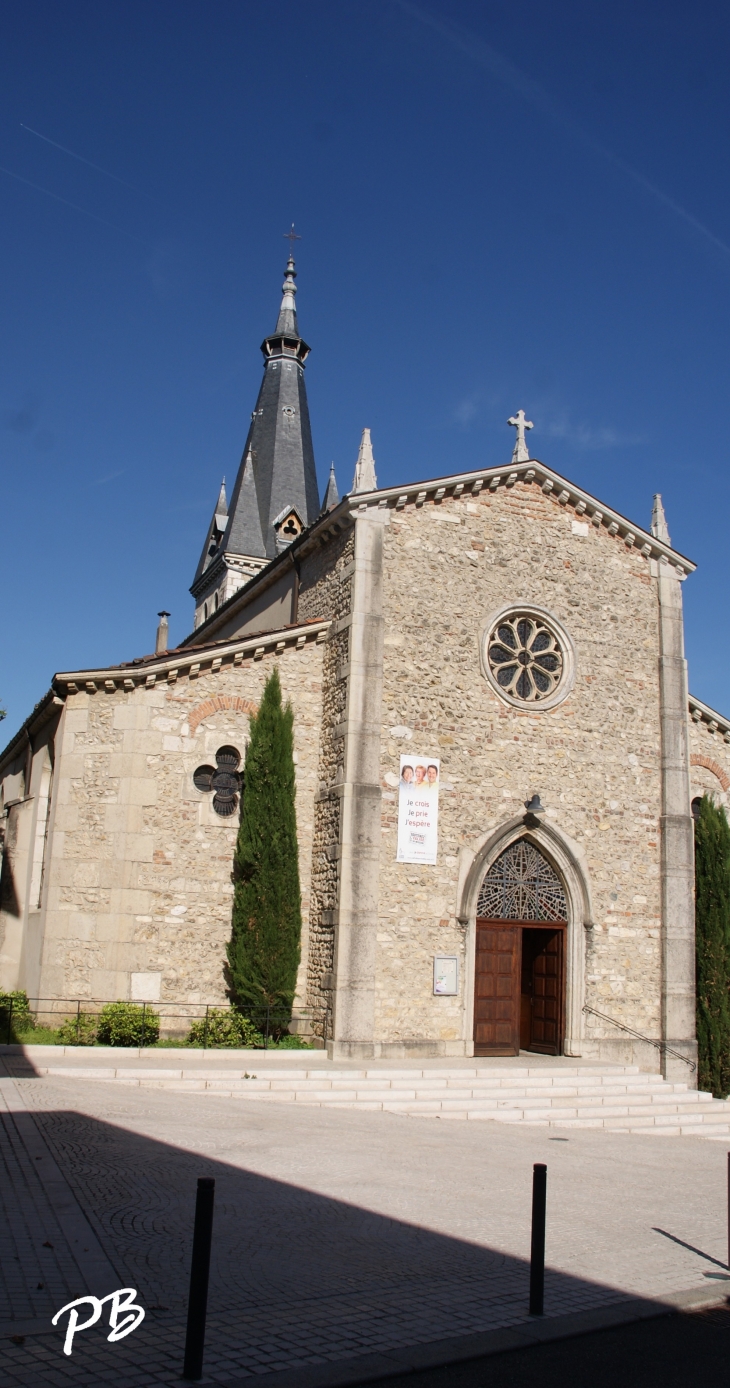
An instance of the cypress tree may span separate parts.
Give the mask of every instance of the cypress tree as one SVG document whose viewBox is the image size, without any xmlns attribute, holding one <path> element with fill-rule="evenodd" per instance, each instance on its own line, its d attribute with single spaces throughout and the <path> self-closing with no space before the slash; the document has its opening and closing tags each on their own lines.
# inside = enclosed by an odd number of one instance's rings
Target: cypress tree
<svg viewBox="0 0 730 1388">
<path fill-rule="evenodd" d="M 730 827 L 723 810 L 715 806 L 708 796 L 703 796 L 695 826 L 696 943 L 697 1024 L 699 1088 L 710 1091 L 717 1097 L 726 1097 L 730 1088 Z"/>
<path fill-rule="evenodd" d="M 295 803 L 295 780 L 293 756 L 293 713 L 290 703 L 283 709 L 279 675 L 276 667 L 265 686 L 258 712 L 250 718 L 250 740 L 246 751 L 240 824 L 234 861 L 234 894 L 231 939 L 227 949 L 229 994 L 234 1005 L 258 1024 L 262 1022 L 262 1013 L 270 1008 L 274 1030 L 285 1031 L 290 1019 L 300 955 L 301 909 Z"/>
</svg>

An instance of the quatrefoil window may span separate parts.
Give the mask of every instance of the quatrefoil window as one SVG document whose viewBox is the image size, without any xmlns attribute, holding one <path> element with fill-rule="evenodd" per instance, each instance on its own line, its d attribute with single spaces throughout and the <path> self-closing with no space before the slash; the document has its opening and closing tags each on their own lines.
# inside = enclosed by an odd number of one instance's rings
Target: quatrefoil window
<svg viewBox="0 0 730 1388">
<path fill-rule="evenodd" d="M 232 815 L 237 808 L 241 785 L 241 774 L 238 770 L 241 758 L 239 753 L 235 747 L 226 745 L 218 749 L 215 767 L 205 764 L 198 767 L 194 773 L 193 780 L 197 789 L 203 793 L 213 793 L 213 808 L 218 815 L 225 817 Z"/>
</svg>

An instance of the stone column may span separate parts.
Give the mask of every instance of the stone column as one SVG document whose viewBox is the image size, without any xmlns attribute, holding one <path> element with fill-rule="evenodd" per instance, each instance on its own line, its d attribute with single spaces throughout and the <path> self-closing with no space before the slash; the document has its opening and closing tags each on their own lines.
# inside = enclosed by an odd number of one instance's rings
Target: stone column
<svg viewBox="0 0 730 1388">
<path fill-rule="evenodd" d="M 660 689 L 662 802 L 661 825 L 662 974 L 662 1038 L 675 1050 L 696 1062 L 695 931 L 694 908 L 694 836 L 690 800 L 687 668 L 684 653 L 681 581 L 666 559 L 657 563 L 660 647 L 659 671 Z M 697 1075 L 680 1059 L 664 1054 L 661 1069 L 666 1079 L 696 1087 Z"/>
<path fill-rule="evenodd" d="M 341 797 L 338 906 L 335 917 L 333 1040 L 327 1045 L 331 1057 L 369 1057 L 375 1053 L 374 1034 L 375 973 L 379 896 L 379 865 L 381 830 L 380 746 L 383 669 L 383 525 L 388 519 L 388 513 L 357 515 L 352 593 L 343 777 Z"/>
</svg>

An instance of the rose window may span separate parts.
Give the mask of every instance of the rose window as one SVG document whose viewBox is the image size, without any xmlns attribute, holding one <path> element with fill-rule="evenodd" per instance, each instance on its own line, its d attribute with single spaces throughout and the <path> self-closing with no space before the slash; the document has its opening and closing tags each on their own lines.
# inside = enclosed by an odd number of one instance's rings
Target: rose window
<svg viewBox="0 0 730 1388">
<path fill-rule="evenodd" d="M 563 650 L 555 634 L 547 624 L 538 617 L 526 613 L 504 616 L 489 635 L 486 654 L 490 672 L 500 690 L 515 699 L 527 702 L 539 702 L 555 694 L 563 676 L 564 664 Z"/>
<path fill-rule="evenodd" d="M 197 789 L 203 793 L 213 793 L 213 808 L 218 815 L 225 817 L 232 815 L 237 808 L 242 778 L 238 769 L 240 762 L 240 755 L 234 746 L 222 746 L 216 754 L 216 766 L 204 765 L 199 766 L 194 773 L 193 780 Z"/>
</svg>

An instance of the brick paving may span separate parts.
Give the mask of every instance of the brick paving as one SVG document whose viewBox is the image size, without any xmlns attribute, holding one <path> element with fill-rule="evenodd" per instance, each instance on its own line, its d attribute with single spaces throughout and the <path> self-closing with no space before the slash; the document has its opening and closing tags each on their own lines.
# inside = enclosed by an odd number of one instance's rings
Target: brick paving
<svg viewBox="0 0 730 1388">
<path fill-rule="evenodd" d="M 205 1382 L 223 1384 L 356 1362 L 361 1357 L 526 1323 L 531 1166 L 545 1159 L 549 1166 L 547 1315 L 553 1317 L 614 1304 L 632 1296 L 662 1297 L 684 1289 L 725 1287 L 725 1149 L 690 1138 L 649 1142 L 639 1137 L 581 1131 L 559 1141 L 539 1129 L 441 1124 L 387 1114 L 304 1109 L 132 1088 L 78 1079 L 0 1080 L 9 1109 L 3 1120 L 3 1228 L 0 1324 L 3 1388 L 48 1388 L 113 1380 L 117 1388 L 179 1383 L 196 1177 L 216 1177 L 216 1206 Z M 78 1337 L 71 1358 L 62 1354 L 62 1335 L 49 1328 L 50 1316 L 66 1301 L 87 1291 L 102 1295 L 120 1285 L 136 1286 L 148 1318 L 124 1341 L 108 1345 L 104 1321 Z"/>
</svg>

